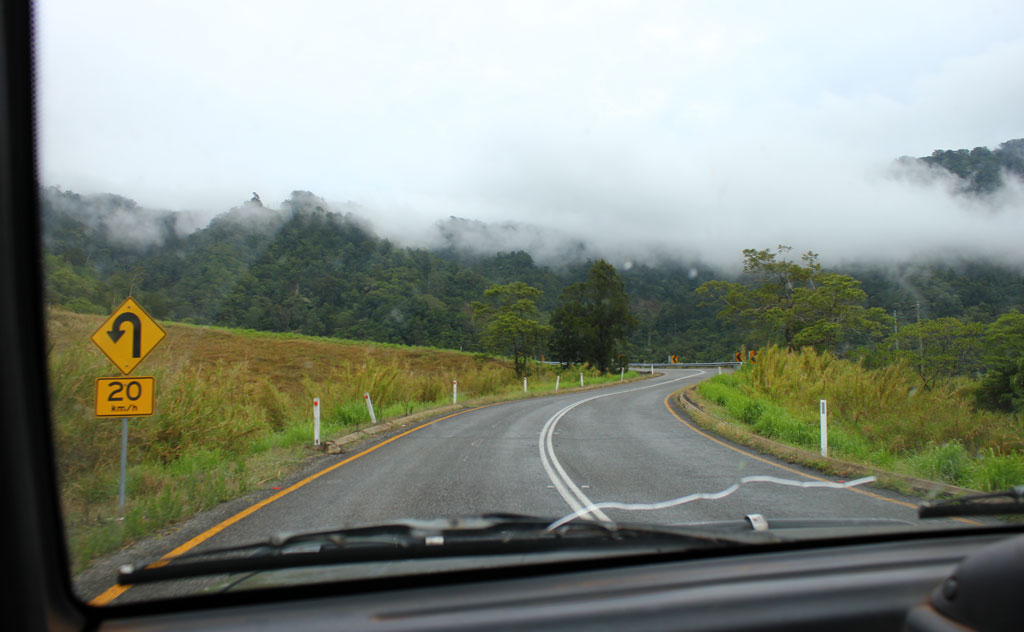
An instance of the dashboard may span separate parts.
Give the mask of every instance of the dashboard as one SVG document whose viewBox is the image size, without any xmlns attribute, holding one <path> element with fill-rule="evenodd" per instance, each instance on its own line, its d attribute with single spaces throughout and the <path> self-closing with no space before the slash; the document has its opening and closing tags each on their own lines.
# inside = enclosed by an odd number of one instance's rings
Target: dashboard
<svg viewBox="0 0 1024 632">
<path fill-rule="evenodd" d="M 315 595 L 288 592 L 283 600 L 274 590 L 263 596 L 247 593 L 245 604 L 218 605 L 220 597 L 193 601 L 186 612 L 124 617 L 106 622 L 100 629 L 167 630 L 267 630 L 290 629 L 418 630 L 489 629 L 579 630 L 612 629 L 679 630 L 903 630 L 911 611 L 920 607 L 928 611 L 914 629 L 961 629 L 927 605 L 935 588 L 941 588 L 964 560 L 980 555 L 1006 556 L 1006 551 L 1024 546 L 1024 536 L 987 535 L 944 536 L 822 546 L 804 545 L 797 549 L 689 559 L 641 558 L 618 561 L 603 568 L 579 569 L 575 564 L 410 578 L 370 591 L 347 583 L 317 587 Z M 974 605 L 987 612 L 999 611 L 988 592 L 974 595 Z M 1017 588 L 1023 566 L 1016 564 Z"/>
</svg>

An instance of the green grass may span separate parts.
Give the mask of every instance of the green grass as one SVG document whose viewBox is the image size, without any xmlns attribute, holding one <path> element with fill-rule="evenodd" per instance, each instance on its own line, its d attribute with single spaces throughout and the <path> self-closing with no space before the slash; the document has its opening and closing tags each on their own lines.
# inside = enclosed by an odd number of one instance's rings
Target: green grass
<svg viewBox="0 0 1024 632">
<path fill-rule="evenodd" d="M 76 572 L 96 557 L 218 504 L 279 480 L 320 452 L 313 448 L 312 400 L 321 398 L 321 438 L 326 441 L 368 426 L 371 422 L 363 394 L 371 394 L 378 421 L 383 422 L 451 404 L 453 378 L 458 380 L 459 404 L 528 397 L 553 391 L 558 371 L 562 371 L 561 390 L 578 387 L 580 369 L 531 364 L 527 394 L 506 359 L 461 352 L 166 323 L 167 338 L 148 356 L 135 373 L 154 376 L 156 383 L 156 414 L 130 421 L 126 510 L 117 508 L 121 421 L 94 417 L 95 379 L 117 373 L 88 339 L 102 321 L 102 317 L 54 311 L 49 314 L 49 361 L 57 468 L 69 547 Z M 587 386 L 619 381 L 619 375 L 600 376 L 584 369 Z"/>
<path fill-rule="evenodd" d="M 981 490 L 996 490 L 1024 483 L 1024 425 L 1020 417 L 974 409 L 969 384 L 959 383 L 924 391 L 914 373 L 901 363 L 875 371 L 807 349 L 795 352 L 771 348 L 760 353 L 757 364 L 704 382 L 697 388 L 701 396 L 719 408 L 720 412 L 764 437 L 816 452 L 820 446 L 819 421 L 819 400 L 828 401 L 829 455 L 899 473 Z"/>
</svg>

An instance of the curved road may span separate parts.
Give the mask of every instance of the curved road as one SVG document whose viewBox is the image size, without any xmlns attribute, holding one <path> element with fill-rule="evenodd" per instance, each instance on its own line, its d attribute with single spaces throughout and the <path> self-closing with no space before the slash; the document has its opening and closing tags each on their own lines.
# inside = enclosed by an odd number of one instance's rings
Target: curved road
<svg viewBox="0 0 1024 632">
<path fill-rule="evenodd" d="M 710 437 L 692 427 L 684 415 L 669 409 L 668 396 L 683 386 L 711 376 L 712 370 L 668 370 L 649 380 L 601 389 L 510 402 L 464 411 L 425 423 L 347 455 L 325 458 L 315 475 L 264 499 L 240 513 L 197 519 L 164 542 L 159 552 L 124 552 L 124 559 L 155 558 L 178 546 L 175 553 L 260 541 L 272 534 L 375 524 L 403 518 L 432 518 L 503 511 L 559 518 L 596 502 L 655 503 L 691 494 L 719 492 L 746 476 L 763 475 L 801 481 L 823 480 L 819 474 L 775 461 Z M 726 498 L 699 501 L 656 511 L 595 510 L 591 517 L 623 521 L 674 523 L 741 519 L 745 514 L 760 513 L 769 518 L 884 517 L 916 521 L 912 500 L 880 490 L 803 488 L 756 482 L 744 485 Z M 167 584 L 107 590 L 96 603 L 133 601 L 169 594 Z M 78 584 L 92 598 L 110 586 L 110 573 Z M 192 590 L 204 582 L 181 582 L 177 590 Z"/>
</svg>

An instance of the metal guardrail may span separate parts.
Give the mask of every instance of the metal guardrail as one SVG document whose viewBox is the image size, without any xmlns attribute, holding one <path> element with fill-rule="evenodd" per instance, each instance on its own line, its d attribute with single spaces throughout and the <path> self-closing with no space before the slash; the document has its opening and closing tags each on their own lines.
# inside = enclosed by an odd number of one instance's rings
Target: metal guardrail
<svg viewBox="0 0 1024 632">
<path fill-rule="evenodd" d="M 638 362 L 628 364 L 629 368 L 634 369 L 653 368 L 689 368 L 712 367 L 740 367 L 743 363 L 739 362 L 729 361 L 727 362 L 693 363 L 644 363 Z"/>
<path fill-rule="evenodd" d="M 632 369 L 657 368 L 688 368 L 711 367 L 738 367 L 745 363 L 732 361 L 722 361 L 724 362 L 688 363 L 630 362 L 627 366 Z M 555 361 L 543 361 L 542 364 L 553 365 L 558 365 L 562 363 Z"/>
</svg>

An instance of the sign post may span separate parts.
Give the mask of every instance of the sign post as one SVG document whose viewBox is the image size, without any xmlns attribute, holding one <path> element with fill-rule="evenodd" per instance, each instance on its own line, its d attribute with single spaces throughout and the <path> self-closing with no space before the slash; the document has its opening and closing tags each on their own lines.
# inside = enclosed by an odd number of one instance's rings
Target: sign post
<svg viewBox="0 0 1024 632">
<path fill-rule="evenodd" d="M 127 377 L 166 335 L 164 331 L 133 298 L 129 297 L 117 308 L 90 338 L 126 378 L 97 378 L 96 383 L 95 413 L 97 417 L 121 417 L 122 429 L 119 491 L 119 510 L 124 511 L 126 492 L 128 429 L 129 417 L 153 415 L 155 404 L 155 378 L 150 376 L 144 377 Z"/>
<path fill-rule="evenodd" d="M 128 417 L 122 418 L 122 435 L 121 448 L 120 469 L 119 492 L 119 510 L 123 512 L 125 506 L 126 496 L 126 482 L 127 460 L 128 430 Z"/>
</svg>

